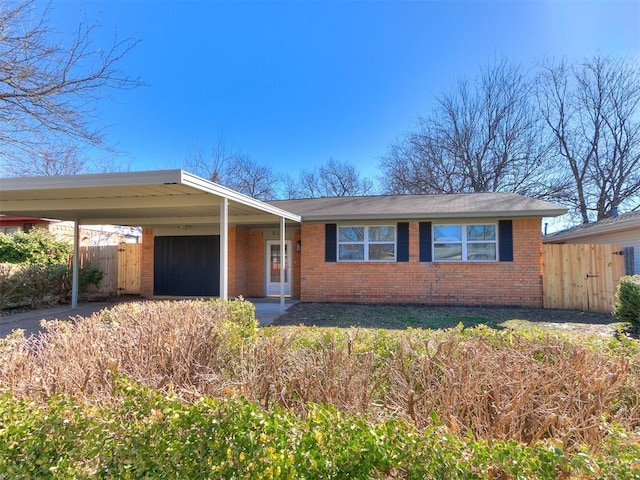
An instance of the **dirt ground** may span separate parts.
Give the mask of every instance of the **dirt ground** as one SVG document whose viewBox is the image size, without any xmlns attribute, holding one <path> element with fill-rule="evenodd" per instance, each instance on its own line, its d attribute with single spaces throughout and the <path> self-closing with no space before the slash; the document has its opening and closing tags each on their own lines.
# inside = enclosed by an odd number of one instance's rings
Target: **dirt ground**
<svg viewBox="0 0 640 480">
<path fill-rule="evenodd" d="M 344 327 L 357 326 L 371 328 L 404 329 L 408 327 L 437 329 L 454 327 L 461 322 L 466 328 L 482 324 L 495 328 L 522 328 L 533 326 L 583 334 L 614 335 L 620 325 L 614 316 L 606 313 L 514 307 L 454 307 L 411 305 L 378 305 L 329 303 L 305 303 L 301 302 L 289 308 L 273 325 L 298 325 L 330 327 Z"/>
</svg>

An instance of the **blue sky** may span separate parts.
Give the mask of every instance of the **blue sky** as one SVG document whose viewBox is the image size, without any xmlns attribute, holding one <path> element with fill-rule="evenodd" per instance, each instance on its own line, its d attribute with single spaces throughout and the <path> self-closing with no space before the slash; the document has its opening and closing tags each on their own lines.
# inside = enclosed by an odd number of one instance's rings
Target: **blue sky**
<svg viewBox="0 0 640 480">
<path fill-rule="evenodd" d="M 395 1 L 253 2 L 117 0 L 103 1 L 54 0 L 50 5 L 50 26 L 62 31 L 72 29 L 83 16 L 102 25 L 95 45 L 108 45 L 116 30 L 119 38 L 134 37 L 141 42 L 119 65 L 129 76 L 139 76 L 148 86 L 131 91 L 114 92 L 111 99 L 99 103 L 96 113 L 99 124 L 107 126 L 107 139 L 122 151 L 131 171 L 182 167 L 186 156 L 196 147 L 205 153 L 216 143 L 220 131 L 231 144 L 255 160 L 296 176 L 301 168 L 319 166 L 331 157 L 354 164 L 365 176 L 378 176 L 377 164 L 391 142 L 413 127 L 418 116 L 428 116 L 436 96 L 452 88 L 461 75 L 471 76 L 492 59 L 508 58 L 528 68 L 545 57 L 579 59 L 597 53 L 619 56 L 640 55 L 640 1 L 584 1 Z"/>
</svg>

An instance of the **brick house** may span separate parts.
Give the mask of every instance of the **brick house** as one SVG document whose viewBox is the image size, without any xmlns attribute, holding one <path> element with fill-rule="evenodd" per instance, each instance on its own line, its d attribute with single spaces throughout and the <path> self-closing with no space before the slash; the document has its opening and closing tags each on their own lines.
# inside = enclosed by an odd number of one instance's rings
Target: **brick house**
<svg viewBox="0 0 640 480">
<path fill-rule="evenodd" d="M 485 305 L 517 305 L 542 306 L 541 255 L 541 217 L 565 213 L 562 209 L 548 203 L 508 193 L 476 193 L 478 194 L 384 196 L 295 200 L 273 202 L 279 207 L 300 214 L 302 218 L 300 229 L 301 255 L 299 268 L 294 273 L 294 280 L 300 283 L 300 298 L 304 301 L 327 301 Z"/>
<path fill-rule="evenodd" d="M 541 219 L 562 214 L 567 210 L 549 203 L 509 193 L 348 197 L 261 202 L 180 170 L 90 175 L 29 179 L 0 179 L 0 213 L 75 220 L 79 223 L 108 223 L 143 227 L 141 288 L 143 296 L 243 296 L 247 297 L 290 296 L 302 301 L 542 306 L 541 253 Z"/>
</svg>

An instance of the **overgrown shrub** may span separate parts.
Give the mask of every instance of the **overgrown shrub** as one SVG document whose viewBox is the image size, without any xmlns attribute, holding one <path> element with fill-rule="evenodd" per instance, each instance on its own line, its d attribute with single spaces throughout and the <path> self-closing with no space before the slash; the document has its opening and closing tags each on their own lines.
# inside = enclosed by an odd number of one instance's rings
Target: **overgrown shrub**
<svg viewBox="0 0 640 480">
<path fill-rule="evenodd" d="M 455 434 L 432 415 L 432 424 L 420 430 L 402 418 L 368 419 L 360 415 L 346 415 L 332 406 L 309 404 L 306 412 L 297 415 L 278 407 L 268 411 L 247 399 L 220 399 L 200 398 L 191 404 L 140 386 L 120 376 L 114 383 L 114 401 L 98 408 L 58 394 L 39 403 L 7 394 L 0 396 L 1 425 L 0 436 L 0 478 L 22 479 L 113 478 L 213 479 L 450 479 L 629 479 L 640 478 L 640 446 L 629 441 L 624 432 L 612 432 L 603 451 L 596 452 L 586 447 L 571 454 L 552 441 L 527 445 L 512 441 L 485 441 Z"/>
<path fill-rule="evenodd" d="M 20 265 L 0 264 L 0 308 L 4 308 L 28 305 L 32 308 L 38 308 L 46 304 L 68 301 L 71 295 L 72 284 L 72 267 L 67 264 L 24 264 Z M 91 287 L 99 287 L 103 274 L 96 266 L 86 265 L 79 270 L 79 297 L 83 297 Z"/>
<path fill-rule="evenodd" d="M 72 291 L 72 265 L 59 265 L 52 269 L 52 278 L 51 293 L 57 296 L 60 302 L 65 302 L 70 299 Z M 103 278 L 103 273 L 99 268 L 93 265 L 85 265 L 79 268 L 78 281 L 78 291 L 79 297 L 83 297 L 92 287 L 98 288 Z"/>
<path fill-rule="evenodd" d="M 142 302 L 123 304 L 75 322 L 46 322 L 44 336 L 28 339 L 12 337 L 0 343 L 0 389 L 35 398 L 45 398 L 61 392 L 89 402 L 113 402 L 115 379 L 122 374 L 146 386 L 193 401 L 203 396 L 218 398 L 246 398 L 268 409 L 283 408 L 304 416 L 312 404 L 330 404 L 345 414 L 358 415 L 377 421 L 399 416 L 421 431 L 432 426 L 434 413 L 452 434 L 488 441 L 515 441 L 528 445 L 552 440 L 568 453 L 586 444 L 597 450 L 606 443 L 612 424 L 632 433 L 640 424 L 640 343 L 626 338 L 589 342 L 568 336 L 483 328 L 445 330 L 374 331 L 363 329 L 280 328 L 258 330 L 252 306 L 241 300 L 233 302 L 208 301 Z"/>
<path fill-rule="evenodd" d="M 21 232 L 10 235 L 0 233 L 0 263 L 51 265 L 66 264 L 72 253 L 72 246 L 69 242 L 58 240 L 54 235 L 47 231 L 42 229 L 34 229 L 27 233 Z"/>
<path fill-rule="evenodd" d="M 72 285 L 72 269 L 70 263 L 73 248 L 68 242 L 57 240 L 55 236 L 45 230 L 35 229 L 27 233 L 18 232 L 12 235 L 0 234 L 0 309 L 10 307 L 29 305 L 33 309 L 46 304 L 68 301 L 71 295 Z M 79 269 L 79 296 L 83 297 L 91 287 L 98 287 L 103 277 L 102 271 L 95 266 L 86 265 Z"/>
<path fill-rule="evenodd" d="M 614 314 L 620 321 L 630 323 L 637 334 L 640 329 L 640 275 L 626 276 L 621 277 L 618 285 L 614 307 Z"/>
</svg>

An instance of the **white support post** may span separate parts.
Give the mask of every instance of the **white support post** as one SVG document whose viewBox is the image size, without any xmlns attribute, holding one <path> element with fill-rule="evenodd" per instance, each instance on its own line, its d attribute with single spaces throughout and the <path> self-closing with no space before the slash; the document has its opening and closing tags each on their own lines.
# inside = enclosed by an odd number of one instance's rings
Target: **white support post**
<svg viewBox="0 0 640 480">
<path fill-rule="evenodd" d="M 222 199 L 220 207 L 220 285 L 220 292 L 219 296 L 221 300 L 227 300 L 228 296 L 228 206 L 229 202 L 227 197 Z"/>
<path fill-rule="evenodd" d="M 79 271 L 79 242 L 80 238 L 79 231 L 79 221 L 77 218 L 74 222 L 73 243 L 72 273 L 72 281 L 71 304 L 71 309 L 77 309 L 78 305 Z"/>
<path fill-rule="evenodd" d="M 286 244 L 285 231 L 285 218 L 281 216 L 280 227 L 280 257 L 281 261 L 280 280 L 280 307 L 282 312 L 286 311 L 285 310 L 285 276 L 287 272 L 288 267 L 286 263 L 286 252 L 285 248 Z"/>
</svg>

